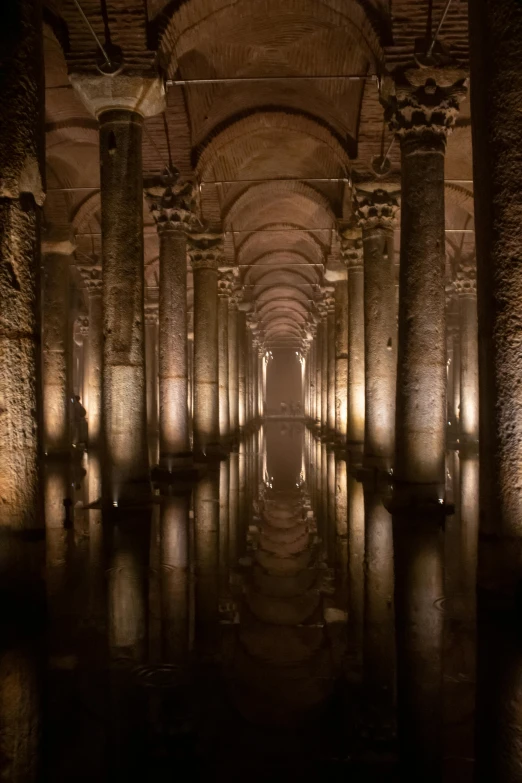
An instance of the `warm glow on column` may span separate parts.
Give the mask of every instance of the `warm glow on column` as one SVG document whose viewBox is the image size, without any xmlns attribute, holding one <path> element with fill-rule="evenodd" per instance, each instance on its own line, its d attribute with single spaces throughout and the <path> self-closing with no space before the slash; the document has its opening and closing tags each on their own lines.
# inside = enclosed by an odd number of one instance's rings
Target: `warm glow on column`
<svg viewBox="0 0 522 783">
<path fill-rule="evenodd" d="M 160 571 L 162 650 L 164 659 L 169 662 L 184 660 L 188 651 L 189 635 L 189 517 L 190 493 L 177 496 L 166 496 L 161 498 L 160 519 Z"/>
<path fill-rule="evenodd" d="M 220 588 L 222 593 L 226 592 L 228 586 L 229 568 L 229 484 L 229 462 L 224 460 L 220 464 L 219 487 L 219 560 Z"/>
<path fill-rule="evenodd" d="M 472 590 L 474 586 L 476 577 L 479 518 L 479 462 L 478 455 L 464 456 L 461 452 L 460 465 L 460 524 L 461 572 L 464 589 Z"/>
</svg>

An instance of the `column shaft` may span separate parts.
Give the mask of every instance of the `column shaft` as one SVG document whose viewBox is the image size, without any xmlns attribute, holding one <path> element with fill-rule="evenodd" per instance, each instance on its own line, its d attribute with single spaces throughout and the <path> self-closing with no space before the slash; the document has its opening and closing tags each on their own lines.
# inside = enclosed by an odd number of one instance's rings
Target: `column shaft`
<svg viewBox="0 0 522 783">
<path fill-rule="evenodd" d="M 159 302 L 159 377 L 160 399 L 160 464 L 172 461 L 173 457 L 185 455 L 190 451 L 188 403 L 188 334 L 187 311 L 187 240 L 184 231 L 166 230 L 160 231 L 160 279 Z"/>
<path fill-rule="evenodd" d="M 364 440 L 365 418 L 365 391 L 364 368 L 364 282 L 362 262 L 360 266 L 350 266 L 348 273 L 348 297 L 349 301 L 348 312 L 348 433 L 348 442 L 360 445 Z"/>
<path fill-rule="evenodd" d="M 103 419 L 105 454 L 103 492 L 107 502 L 131 501 L 149 489 L 146 419 L 146 394 L 144 326 L 143 203 L 142 159 L 142 116 L 134 112 L 123 110 L 108 110 L 100 114 L 100 147 L 101 177 L 103 321 Z"/>
<path fill-rule="evenodd" d="M 68 343 L 71 333 L 69 321 L 69 272 L 71 260 L 69 255 L 53 252 L 44 255 L 42 324 L 43 330 L 43 359 L 42 366 L 44 445 L 45 453 L 68 454 L 71 448 L 70 425 L 70 398 L 73 389 L 68 387 L 69 373 L 69 358 Z"/>
<path fill-rule="evenodd" d="M 41 2 L 22 0 L 2 8 L 0 42 L 2 124 L 0 130 L 0 299 L 0 449 L 1 456 L 0 483 L 0 527 L 22 529 L 42 526 L 39 462 L 41 433 L 40 360 L 40 222 L 41 218 L 44 134 L 43 121 L 43 66 Z"/>
<path fill-rule="evenodd" d="M 244 312 L 238 311 L 238 318 L 237 334 L 238 340 L 238 407 L 239 423 L 240 431 L 244 429 L 247 420 L 246 403 L 246 317 Z"/>
<path fill-rule="evenodd" d="M 228 322 L 228 359 L 229 377 L 228 381 L 229 403 L 229 418 L 230 432 L 236 434 L 239 428 L 238 411 L 238 317 L 237 302 L 233 301 L 229 301 Z"/>
<path fill-rule="evenodd" d="M 475 291 L 459 297 L 460 319 L 460 382 L 461 405 L 460 416 L 460 444 L 469 444 L 478 443 L 479 417 L 479 387 L 478 347 L 477 301 Z"/>
<path fill-rule="evenodd" d="M 218 317 L 218 342 L 219 364 L 218 372 L 219 380 L 219 431 L 222 438 L 227 437 L 230 433 L 229 396 L 229 359 L 228 350 L 229 346 L 228 335 L 228 324 L 229 320 L 228 307 L 228 294 L 223 294 L 219 296 L 218 306 L 219 310 Z"/>
<path fill-rule="evenodd" d="M 102 424 L 102 374 L 103 352 L 103 316 L 101 282 L 101 271 L 98 278 L 88 290 L 89 294 L 89 334 L 87 347 L 86 368 L 88 395 L 88 402 L 86 407 L 88 424 L 88 439 L 89 447 L 95 449 L 99 448 L 101 444 Z"/>
<path fill-rule="evenodd" d="M 365 464 L 376 464 L 385 469 L 391 468 L 394 453 L 397 350 L 397 340 L 393 252 L 393 232 L 379 227 L 368 227 L 363 229 L 364 269 L 365 405 L 365 437 L 364 454 Z"/>
<path fill-rule="evenodd" d="M 327 423 L 328 429 L 332 434 L 335 430 L 336 416 L 336 324 L 334 298 L 332 296 L 327 318 L 327 355 L 328 375 L 327 398 Z"/>
<path fill-rule="evenodd" d="M 145 339 L 146 337 L 146 363 L 147 403 L 147 426 L 149 434 L 153 435 L 158 433 L 158 358 L 157 354 L 158 348 L 158 325 L 156 314 L 151 312 L 146 314 Z"/>
<path fill-rule="evenodd" d="M 315 405 L 315 419 L 317 426 L 321 426 L 322 420 L 322 366 L 323 368 L 322 358 L 324 342 L 323 337 L 323 324 L 321 319 L 317 325 L 317 330 L 315 342 L 316 349 L 315 352 L 316 378 Z"/>
<path fill-rule="evenodd" d="M 335 283 L 335 399 L 336 414 L 335 419 L 335 428 L 338 435 L 345 441 L 347 433 L 348 399 L 348 289 L 347 280 L 340 280 Z"/>
</svg>

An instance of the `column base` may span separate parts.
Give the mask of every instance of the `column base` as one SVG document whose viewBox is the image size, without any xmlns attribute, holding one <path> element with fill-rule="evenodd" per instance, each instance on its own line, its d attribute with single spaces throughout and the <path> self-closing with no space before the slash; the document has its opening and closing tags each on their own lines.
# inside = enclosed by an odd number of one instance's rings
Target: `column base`
<svg viewBox="0 0 522 783">
<path fill-rule="evenodd" d="M 393 514 L 412 514 L 416 516 L 423 515 L 427 517 L 435 513 L 445 516 L 454 514 L 455 506 L 445 501 L 445 487 L 441 484 L 415 484 L 393 480 L 391 499 L 385 505 L 388 511 Z"/>
<path fill-rule="evenodd" d="M 152 469 L 151 474 L 153 481 L 161 485 L 174 485 L 179 483 L 196 481 L 200 477 L 200 472 L 194 463 L 194 454 L 191 452 L 184 452 L 176 454 L 167 454 L 161 455 L 159 464 Z"/>
<path fill-rule="evenodd" d="M 229 452 L 221 443 L 211 443 L 210 444 L 196 448 L 194 452 L 194 459 L 196 463 L 203 463 L 221 461 L 227 459 Z"/>
</svg>

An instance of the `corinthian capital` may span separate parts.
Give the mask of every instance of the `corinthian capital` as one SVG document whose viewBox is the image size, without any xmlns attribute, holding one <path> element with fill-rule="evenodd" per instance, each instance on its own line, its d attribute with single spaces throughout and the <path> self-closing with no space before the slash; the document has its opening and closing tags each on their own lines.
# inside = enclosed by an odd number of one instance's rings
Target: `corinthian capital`
<svg viewBox="0 0 522 783">
<path fill-rule="evenodd" d="M 191 235 L 189 238 L 189 247 L 188 251 L 192 266 L 195 271 L 206 268 L 218 270 L 222 264 L 223 250 L 223 239 L 221 234 L 209 232 Z"/>
<path fill-rule="evenodd" d="M 436 136 L 444 143 L 453 128 L 460 109 L 460 104 L 467 96 L 467 80 L 465 71 L 455 67 L 435 67 L 425 68 L 413 66 L 396 71 L 393 82 L 389 82 L 387 93 L 383 97 L 387 106 L 387 114 L 391 128 L 399 138 L 404 139 L 410 137 L 417 138 L 427 135 Z"/>
<path fill-rule="evenodd" d="M 398 191 L 392 192 L 379 187 L 375 188 L 358 188 L 355 192 L 355 209 L 358 222 L 362 229 L 367 231 L 371 229 L 378 228 L 392 231 L 396 226 L 399 207 L 399 195 Z"/>
<path fill-rule="evenodd" d="M 230 300 L 233 294 L 236 283 L 237 268 L 231 267 L 223 267 L 219 269 L 218 280 L 218 297 L 225 299 Z"/>
<path fill-rule="evenodd" d="M 202 226 L 198 216 L 199 210 L 198 189 L 193 182 L 178 180 L 179 174 L 177 172 L 161 184 L 147 186 L 145 191 L 148 204 L 155 221 L 159 234 L 170 231 L 181 231 L 185 233 L 201 231 Z"/>
<path fill-rule="evenodd" d="M 348 269 L 362 269 L 363 265 L 363 248 L 361 228 L 357 226 L 345 226 L 340 228 L 341 252 L 342 259 Z"/>
<path fill-rule="evenodd" d="M 461 262 L 457 270 L 456 278 L 454 282 L 455 290 L 459 297 L 476 296 L 477 289 L 476 276 L 476 265 L 473 257 Z"/>
</svg>

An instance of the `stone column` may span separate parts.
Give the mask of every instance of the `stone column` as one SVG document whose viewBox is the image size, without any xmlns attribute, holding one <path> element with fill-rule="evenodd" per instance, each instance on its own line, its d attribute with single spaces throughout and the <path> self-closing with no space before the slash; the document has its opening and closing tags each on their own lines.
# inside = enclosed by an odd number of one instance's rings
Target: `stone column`
<svg viewBox="0 0 522 783">
<path fill-rule="evenodd" d="M 229 380 L 230 376 L 229 361 L 229 337 L 228 333 L 229 319 L 229 300 L 233 290 L 235 277 L 233 268 L 222 267 L 219 272 L 218 285 L 218 383 L 219 405 L 219 431 L 221 438 L 227 438 L 231 433 L 230 418 Z"/>
<path fill-rule="evenodd" d="M 158 345 L 158 307 L 154 304 L 152 305 L 148 304 L 145 308 L 145 342 L 146 364 L 146 390 L 147 412 L 147 427 L 149 435 L 157 435 L 158 431 Z"/>
<path fill-rule="evenodd" d="M 317 329 L 315 339 L 315 368 L 316 372 L 315 395 L 315 422 L 317 427 L 321 427 L 322 419 L 322 357 L 324 341 L 323 338 L 323 323 L 321 315 L 318 315 Z"/>
<path fill-rule="evenodd" d="M 326 279 L 334 285 L 335 362 L 335 432 L 342 442 L 346 442 L 347 428 L 348 402 L 348 293 L 346 265 L 335 259 L 330 259 L 325 272 Z"/>
<path fill-rule="evenodd" d="M 326 432 L 328 417 L 328 323 L 327 318 L 328 314 L 326 297 L 321 304 L 321 334 L 322 332 L 321 347 L 321 429 Z"/>
<path fill-rule="evenodd" d="M 261 343 L 258 347 L 258 394 L 259 416 L 264 418 L 265 412 L 265 367 L 266 369 L 265 360 L 265 349 Z"/>
<path fill-rule="evenodd" d="M 455 70 L 412 67 L 397 73 L 388 104 L 393 128 L 400 141 L 402 158 L 400 283 L 394 495 L 392 507 L 394 536 L 399 752 L 403 776 L 438 782 L 442 774 L 442 669 L 443 618 L 438 606 L 443 594 L 443 533 L 445 466 L 446 397 L 445 293 L 444 286 L 445 247 L 444 160 L 446 141 L 465 93 L 463 75 Z"/>
<path fill-rule="evenodd" d="M 228 364 L 229 376 L 228 381 L 229 403 L 229 425 L 231 434 L 237 435 L 239 429 L 238 402 L 239 404 L 238 386 L 238 293 L 237 288 L 231 293 L 228 302 Z"/>
<path fill-rule="evenodd" d="M 2 4 L 0 11 L 0 103 L 2 110 L 0 129 L 0 532 L 0 610 L 3 618 L 0 646 L 0 677 L 1 777 L 13 783 L 35 783 L 42 778 L 41 760 L 42 712 L 41 684 L 46 650 L 42 634 L 47 620 L 43 593 L 44 553 L 44 526 L 40 464 L 42 437 L 41 397 L 40 246 L 41 207 L 44 200 L 42 181 L 44 169 L 44 63 L 42 45 L 42 4 L 37 0 L 20 0 Z"/>
<path fill-rule="evenodd" d="M 149 205 L 157 226 L 160 247 L 159 252 L 159 397 L 160 467 L 170 470 L 176 467 L 183 467 L 190 459 L 189 409 L 188 402 L 188 326 L 187 303 L 187 234 L 201 227 L 197 216 L 198 208 L 195 189 L 192 183 L 178 180 L 179 175 L 175 172 L 160 185 L 153 184 L 146 187 Z"/>
<path fill-rule="evenodd" d="M 78 369 L 78 394 L 83 405 L 87 410 L 86 405 L 88 403 L 87 368 L 87 359 L 89 336 L 89 319 L 87 315 L 79 319 L 78 328 L 78 338 L 81 343 L 80 350 L 80 365 Z"/>
<path fill-rule="evenodd" d="M 387 470 L 391 468 L 394 454 L 397 347 L 394 265 L 394 231 L 399 207 L 398 194 L 370 184 L 359 189 L 356 193 L 356 212 L 362 232 L 364 263 L 365 419 L 364 464 Z"/>
<path fill-rule="evenodd" d="M 329 432 L 333 434 L 335 430 L 336 416 L 336 328 L 334 288 L 330 286 L 326 300 L 327 314 L 327 419 L 327 427 Z"/>
<path fill-rule="evenodd" d="M 519 121 L 522 84 L 522 8 L 517 0 L 474 0 L 469 6 L 472 93 L 471 110 L 473 138 L 480 367 L 480 507 L 478 604 L 477 782 L 494 781 L 512 783 L 519 778 L 522 765 L 522 745 L 520 737 L 522 646 L 519 630 L 522 561 L 522 494 L 520 490 L 520 467 L 522 463 L 522 397 L 519 390 L 522 373 L 522 350 L 520 322 L 522 284 L 520 218 L 522 207 L 522 127 Z"/>
<path fill-rule="evenodd" d="M 347 440 L 351 445 L 360 445 L 364 442 L 365 420 L 365 388 L 364 365 L 364 287 L 362 242 L 360 228 L 344 228 L 341 233 L 342 249 L 343 257 L 348 269 L 348 407 Z"/>
<path fill-rule="evenodd" d="M 69 290 L 70 268 L 75 248 L 75 244 L 69 227 L 57 227 L 46 232 L 42 242 L 43 263 L 42 322 L 43 344 L 42 379 L 43 395 L 43 427 L 44 449 L 48 455 L 69 455 L 71 448 L 70 417 L 70 397 L 73 391 L 68 385 L 70 374 L 68 343 L 71 332 L 69 321 L 69 311 L 70 301 Z"/>
<path fill-rule="evenodd" d="M 217 234 L 199 234 L 191 237 L 189 252 L 192 264 L 194 283 L 194 411 L 193 420 L 195 449 L 207 455 L 209 449 L 216 449 L 219 443 L 218 353 L 218 271 L 222 257 L 222 236 Z"/>
<path fill-rule="evenodd" d="M 478 445 L 479 425 L 479 387 L 478 347 L 477 301 L 476 284 L 476 268 L 474 255 L 462 262 L 458 270 L 455 285 L 459 302 L 460 342 L 460 441 L 461 447 L 473 447 Z"/>
<path fill-rule="evenodd" d="M 240 431 L 243 431 L 247 421 L 246 414 L 246 315 L 244 311 L 239 310 L 238 315 L 237 329 L 238 347 L 238 418 Z"/>
<path fill-rule="evenodd" d="M 86 409 L 88 426 L 88 444 L 90 449 L 99 449 L 101 445 L 102 426 L 101 425 L 102 407 L 101 403 L 102 399 L 103 323 L 102 300 L 102 281 L 101 268 L 97 266 L 80 267 L 88 297 L 89 319 L 89 334 L 85 356 L 85 386 L 87 391 L 86 400 L 83 404 Z"/>
<path fill-rule="evenodd" d="M 397 380 L 396 481 L 418 487 L 416 495 L 422 494 L 437 503 L 444 485 L 444 463 L 446 420 L 445 294 L 444 287 L 445 243 L 444 166 L 446 140 L 458 113 L 459 102 L 465 95 L 464 74 L 452 69 L 421 69 L 410 67 L 397 74 L 393 93 L 389 99 L 389 110 L 393 127 L 401 143 L 402 170 L 401 255 L 399 317 L 399 343 Z"/>
<path fill-rule="evenodd" d="M 142 118 L 159 113 L 164 108 L 164 86 L 160 79 L 152 75 L 132 75 L 122 72 L 111 76 L 71 74 L 70 80 L 89 110 L 99 119 L 100 135 L 103 315 L 104 332 L 103 355 L 103 388 L 104 470 L 103 493 L 105 505 L 132 503 L 150 493 L 146 421 L 146 398 L 144 312 Z"/>
</svg>

